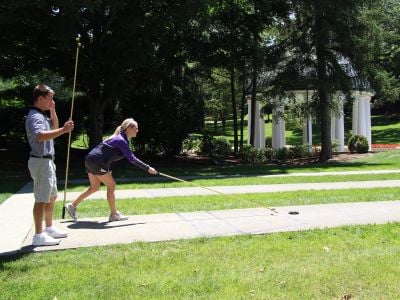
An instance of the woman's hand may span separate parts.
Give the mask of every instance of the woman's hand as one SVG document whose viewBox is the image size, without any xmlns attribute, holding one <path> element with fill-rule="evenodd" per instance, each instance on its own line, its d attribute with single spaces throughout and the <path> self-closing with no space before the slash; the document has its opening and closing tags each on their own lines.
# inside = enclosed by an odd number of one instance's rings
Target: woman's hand
<svg viewBox="0 0 400 300">
<path fill-rule="evenodd" d="M 158 173 L 154 168 L 150 167 L 148 170 L 148 174 L 149 173 L 153 175 L 156 175 Z"/>
</svg>

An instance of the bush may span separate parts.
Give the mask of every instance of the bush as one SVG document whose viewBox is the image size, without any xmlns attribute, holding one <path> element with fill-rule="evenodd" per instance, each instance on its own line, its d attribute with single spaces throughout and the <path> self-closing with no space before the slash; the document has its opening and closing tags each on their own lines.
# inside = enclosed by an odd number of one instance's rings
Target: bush
<svg viewBox="0 0 400 300">
<path fill-rule="evenodd" d="M 267 147 L 264 151 L 265 156 L 266 160 L 267 161 L 271 162 L 276 159 L 276 151 L 271 147 Z"/>
<path fill-rule="evenodd" d="M 217 137 L 219 138 L 214 139 L 214 151 L 210 154 L 212 154 L 211 157 L 226 157 L 230 155 L 232 151 L 231 148 L 230 141 L 229 143 L 228 139 L 221 137 Z"/>
<path fill-rule="evenodd" d="M 307 145 L 296 145 L 294 146 L 289 148 L 288 151 L 288 158 L 293 159 L 301 158 L 305 158 L 310 156 Z"/>
<path fill-rule="evenodd" d="M 335 140 L 332 140 L 331 144 L 332 148 L 332 151 L 337 153 L 338 151 L 339 153 L 339 148 L 340 144 L 338 140 L 337 139 L 333 139 Z"/>
<path fill-rule="evenodd" d="M 201 148 L 201 152 L 206 155 L 210 156 L 212 158 L 221 158 L 229 156 L 231 153 L 231 146 L 229 142 L 226 138 L 221 137 L 215 138 L 209 135 L 204 135 L 203 138 Z"/>
<path fill-rule="evenodd" d="M 250 145 L 245 145 L 241 151 L 241 156 L 242 160 L 246 163 L 256 164 L 263 163 L 265 162 L 266 158 L 264 150 L 260 149 L 258 149 Z"/>
<path fill-rule="evenodd" d="M 285 147 L 281 148 L 276 150 L 276 158 L 278 161 L 282 161 L 283 162 L 287 161 L 288 157 L 288 149 Z"/>
<path fill-rule="evenodd" d="M 201 152 L 201 145 L 202 141 L 200 137 L 198 136 L 193 135 L 189 135 L 186 139 L 183 140 L 182 145 L 182 152 L 186 152 L 197 153 Z"/>
<path fill-rule="evenodd" d="M 354 152 L 361 153 L 367 153 L 369 149 L 369 146 L 368 141 L 366 137 L 361 135 L 355 135 L 351 136 L 348 142 L 348 148 L 351 153 L 356 153 Z"/>
<path fill-rule="evenodd" d="M 265 140 L 265 147 L 268 148 L 272 148 L 272 137 L 266 137 Z"/>
</svg>

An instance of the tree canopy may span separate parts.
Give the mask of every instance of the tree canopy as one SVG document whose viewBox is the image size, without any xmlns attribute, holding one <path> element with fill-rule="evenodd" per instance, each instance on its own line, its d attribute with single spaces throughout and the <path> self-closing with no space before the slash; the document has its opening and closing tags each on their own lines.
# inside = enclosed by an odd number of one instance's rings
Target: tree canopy
<svg viewBox="0 0 400 300">
<path fill-rule="evenodd" d="M 400 57 L 399 36 L 400 4 L 394 0 L 323 1 L 319 0 L 296 1 L 270 0 L 199 1 L 195 0 L 141 1 L 114 0 L 74 1 L 60 0 L 54 1 L 0 0 L 0 24 L 2 29 L 0 53 L 0 79 L 11 79 L 15 83 L 0 91 L 0 96 L 5 99 L 28 98 L 32 86 L 40 80 L 57 87 L 66 108 L 73 77 L 76 44 L 75 37 L 80 33 L 82 46 L 80 53 L 77 80 L 77 113 L 81 127 L 87 129 L 91 148 L 101 140 L 105 131 L 111 130 L 127 117 L 134 117 L 140 123 L 141 133 L 137 140 L 138 148 L 158 154 L 174 154 L 180 151 L 182 140 L 190 133 L 203 128 L 205 112 L 220 106 L 217 101 L 229 96 L 229 109 L 224 107 L 234 125 L 234 150 L 238 150 L 239 118 L 243 122 L 245 99 L 248 95 L 254 102 L 261 90 L 257 83 L 268 77 L 270 97 L 299 84 L 301 76 L 308 75 L 307 84 L 318 91 L 315 105 L 322 129 L 322 145 L 321 160 L 327 160 L 332 154 L 329 122 L 332 94 L 336 90 L 347 92 L 354 88 L 352 78 L 357 77 L 376 91 L 376 98 L 383 102 L 399 101 L 399 63 Z M 218 73 L 227 77 L 223 80 L 218 79 Z M 213 91 L 216 85 L 225 91 Z M 211 82 L 220 82 L 210 89 Z M 227 79 L 228 84 L 222 84 Z"/>
</svg>

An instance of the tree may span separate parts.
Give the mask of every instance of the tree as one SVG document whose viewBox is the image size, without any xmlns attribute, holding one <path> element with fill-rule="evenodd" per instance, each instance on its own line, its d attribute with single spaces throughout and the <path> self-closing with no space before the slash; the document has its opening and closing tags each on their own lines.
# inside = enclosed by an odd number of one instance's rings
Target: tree
<svg viewBox="0 0 400 300">
<path fill-rule="evenodd" d="M 358 37 L 358 43 L 363 44 L 369 51 L 369 55 L 366 60 L 359 62 L 368 66 L 365 71 L 376 93 L 374 97 L 376 106 L 387 106 L 393 103 L 400 101 L 400 43 L 400 2 L 395 0 L 380 0 L 374 2 L 363 11 L 360 18 L 362 22 L 370 29 L 367 35 Z"/>
<path fill-rule="evenodd" d="M 113 127 L 125 117 L 114 120 L 114 111 L 120 112 L 125 116 L 134 112 L 135 116 L 140 116 L 146 125 L 159 124 L 161 119 L 164 127 L 147 126 L 158 130 L 153 135 L 157 136 L 168 122 L 169 128 L 177 128 L 177 134 L 164 136 L 164 140 L 159 139 L 153 143 L 149 134 L 142 135 L 138 142 L 155 144 L 154 147 L 169 145 L 167 152 L 174 148 L 176 152 L 179 146 L 170 147 L 172 143 L 179 144 L 179 140 L 201 122 L 198 116 L 201 109 L 201 98 L 196 81 L 196 72 L 189 64 L 186 46 L 197 26 L 193 21 L 197 14 L 201 14 L 205 4 L 193 0 L 181 1 L 153 1 L 149 2 L 118 0 L 72 1 L 61 0 L 51 3 L 43 1 L 33 3 L 27 1 L 1 2 L 1 6 L 8 15 L 0 13 L 0 19 L 7 34 L 1 38 L 9 44 L 0 50 L 0 75 L 11 77 L 21 71 L 30 72 L 41 72 L 44 66 L 70 80 L 73 74 L 73 66 L 75 50 L 75 37 L 78 32 L 81 36 L 82 48 L 80 52 L 77 87 L 89 109 L 89 140 L 91 148 L 101 141 L 108 121 L 108 127 Z M 170 119 L 164 109 L 170 105 L 171 110 L 176 112 L 176 116 Z M 118 108 L 124 107 L 133 107 L 123 103 L 136 103 L 132 111 L 123 111 Z M 152 109 L 146 110 L 147 104 L 151 104 Z M 194 121 L 185 122 L 186 116 Z"/>
<path fill-rule="evenodd" d="M 331 95 L 336 91 L 341 90 L 348 94 L 351 88 L 364 88 L 351 85 L 355 82 L 364 82 L 361 80 L 352 82 L 352 77 L 362 76 L 362 65 L 357 63 L 368 54 L 368 50 L 361 44 L 357 43 L 357 38 L 361 36 L 367 32 L 367 28 L 357 17 L 369 2 L 365 0 L 345 1 L 330 1 L 310 0 L 300 1 L 296 0 L 292 2 L 292 16 L 288 21 L 290 25 L 283 35 L 281 46 L 289 50 L 285 61 L 281 63 L 281 69 L 276 84 L 282 89 L 286 88 L 282 83 L 287 84 L 286 89 L 306 77 L 303 88 L 311 87 L 317 90 L 316 104 L 317 112 L 321 126 L 321 145 L 320 160 L 325 161 L 332 157 L 330 118 L 333 105 Z M 353 70 L 353 74 L 349 74 L 349 69 Z"/>
</svg>

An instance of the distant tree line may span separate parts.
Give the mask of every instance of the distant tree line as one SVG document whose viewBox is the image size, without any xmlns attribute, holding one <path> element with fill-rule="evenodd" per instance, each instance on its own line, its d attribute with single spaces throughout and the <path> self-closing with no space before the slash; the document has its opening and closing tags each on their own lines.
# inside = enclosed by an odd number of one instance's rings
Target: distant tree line
<svg viewBox="0 0 400 300">
<path fill-rule="evenodd" d="M 182 142 L 189 133 L 202 130 L 206 114 L 215 120 L 232 120 L 235 153 L 242 147 L 246 97 L 254 103 L 261 93 L 269 97 L 280 95 L 300 82 L 302 76 L 307 75 L 307 85 L 316 90 L 318 96 L 313 106 L 320 118 L 322 147 L 320 158 L 323 162 L 332 156 L 330 129 L 331 94 L 338 89 L 348 95 L 355 77 L 361 82 L 368 82 L 370 88 L 376 91 L 376 101 L 381 103 L 396 102 L 400 97 L 400 3 L 395 0 L 336 0 L 290 0 L 159 0 L 147 1 L 129 0 L 54 1 L 0 0 L 0 79 L 0 106 L 3 112 L 11 113 L 22 99 L 27 107 L 33 85 L 38 82 L 45 82 L 55 88 L 65 117 L 67 117 L 73 76 L 77 33 L 82 37 L 77 78 L 76 119 L 78 124 L 76 134 L 84 130 L 89 134 L 89 148 L 101 141 L 104 134 L 127 117 L 134 117 L 140 123 L 140 133 L 136 142 L 138 149 L 159 155 L 172 155 L 180 152 Z M 254 143 L 254 132 L 250 132 L 250 143 Z M 351 75 L 342 65 L 351 66 Z"/>
</svg>

